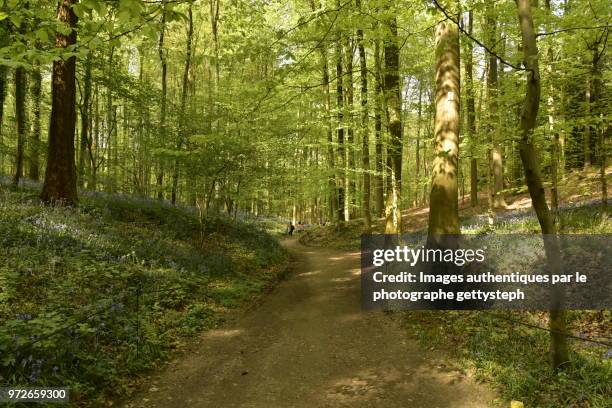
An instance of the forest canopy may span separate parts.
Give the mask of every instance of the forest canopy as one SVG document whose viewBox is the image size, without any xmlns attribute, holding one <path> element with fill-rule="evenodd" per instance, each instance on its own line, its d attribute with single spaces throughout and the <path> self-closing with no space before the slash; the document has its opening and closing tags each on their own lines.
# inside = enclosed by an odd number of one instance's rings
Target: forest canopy
<svg viewBox="0 0 612 408">
<path fill-rule="evenodd" d="M 399 225 L 397 209 L 428 201 L 433 182 L 432 199 L 447 202 L 440 165 L 452 165 L 453 184 L 476 203 L 478 190 L 491 185 L 492 206 L 503 206 L 506 188 L 523 183 L 520 153 L 521 117 L 527 68 L 515 2 L 456 1 L 191 1 L 95 0 L 50 2 L 29 0 L 3 0 L 0 15 L 0 109 L 1 132 L 0 169 L 17 183 L 23 177 L 42 180 L 45 168 L 53 173 L 42 194 L 48 198 L 77 202 L 76 187 L 134 194 L 200 206 L 214 212 L 276 214 L 316 222 L 392 213 L 390 223 Z M 605 159 L 602 141 L 609 131 L 607 43 L 610 13 L 609 2 L 572 0 L 534 3 L 533 14 L 540 69 L 541 95 L 532 135 L 547 179 L 556 179 L 570 169 L 599 164 Z M 457 118 L 449 121 L 454 137 L 439 139 L 434 119 L 441 108 L 435 81 L 447 80 Z M 450 35 L 449 69 L 462 83 L 439 77 L 436 48 L 443 35 Z M 56 73 L 67 78 L 54 94 L 51 90 Z"/>
</svg>

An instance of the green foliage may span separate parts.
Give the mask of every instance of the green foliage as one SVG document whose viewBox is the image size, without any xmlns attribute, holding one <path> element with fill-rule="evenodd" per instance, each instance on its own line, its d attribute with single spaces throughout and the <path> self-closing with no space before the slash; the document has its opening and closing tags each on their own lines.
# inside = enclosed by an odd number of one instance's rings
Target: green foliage
<svg viewBox="0 0 612 408">
<path fill-rule="evenodd" d="M 410 333 L 431 350 L 453 350 L 453 357 L 443 354 L 450 364 L 458 368 L 473 370 L 477 379 L 493 384 L 504 400 L 519 400 L 530 406 L 543 408 L 582 407 L 601 408 L 608 407 L 612 402 L 612 360 L 606 357 L 609 352 L 603 347 L 588 343 L 572 342 L 574 352 L 568 365 L 557 374 L 544 363 L 549 357 L 549 335 L 547 331 L 519 325 L 503 320 L 508 317 L 545 327 L 543 313 L 513 312 L 439 312 L 424 311 L 406 313 L 403 320 Z M 603 318 L 596 316 L 598 312 L 587 312 L 573 313 L 570 327 L 591 321 L 590 326 L 604 331 L 611 318 L 609 310 Z"/>
<path fill-rule="evenodd" d="M 221 218 L 206 219 L 202 225 L 190 211 L 150 201 L 94 194 L 82 197 L 79 210 L 41 206 L 32 192 L 10 193 L 1 189 L 0 233 L 3 252 L 0 257 L 0 382 L 4 385 L 69 385 L 76 401 L 93 403 L 114 393 L 120 395 L 129 392 L 128 377 L 166 357 L 169 351 L 181 345 L 185 337 L 218 324 L 229 310 L 240 306 L 275 281 L 286 260 L 285 251 L 256 224 L 246 224 Z"/>
</svg>

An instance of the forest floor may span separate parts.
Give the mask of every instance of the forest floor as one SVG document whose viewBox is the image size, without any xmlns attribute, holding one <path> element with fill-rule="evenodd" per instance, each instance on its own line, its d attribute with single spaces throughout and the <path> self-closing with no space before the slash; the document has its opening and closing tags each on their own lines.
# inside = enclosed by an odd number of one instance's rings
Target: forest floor
<svg viewBox="0 0 612 408">
<path fill-rule="evenodd" d="M 503 312 L 410 311 L 396 313 L 407 333 L 423 347 L 438 351 L 446 365 L 465 371 L 492 386 L 502 400 L 519 400 L 532 407 L 561 408 L 606 408 L 612 406 L 612 349 L 601 344 L 573 339 L 568 339 L 572 351 L 569 363 L 559 375 L 549 369 L 549 332 L 540 328 L 548 327 L 548 314 L 544 312 Z M 607 214 L 601 215 L 600 179 L 596 168 L 591 171 L 571 173 L 559 183 L 560 203 L 558 222 L 562 233 L 592 234 L 612 232 L 612 221 L 609 213 L 612 203 L 609 199 Z M 499 233 L 541 233 L 527 191 L 511 190 L 506 193 L 507 208 L 495 211 L 493 226 L 489 224 L 486 193 L 479 196 L 479 206 L 470 207 L 469 196 L 459 202 L 462 233 L 494 232 Z M 300 241 L 316 251 L 320 248 L 340 248 L 346 251 L 357 250 L 360 246 L 360 238 L 363 231 L 363 220 L 357 219 L 344 224 L 312 227 L 300 237 Z M 609 344 L 612 334 L 612 311 L 570 311 L 567 315 L 567 330 L 575 335 Z M 402 214 L 405 232 L 426 231 L 429 212 L 428 205 L 405 210 Z M 375 219 L 373 227 L 374 233 L 383 233 L 385 219 Z M 529 326 L 508 322 L 508 318 L 526 322 Z M 612 176 L 612 168 L 607 168 L 608 185 Z"/>
<path fill-rule="evenodd" d="M 612 221 L 609 217 L 602 220 L 601 216 L 596 216 L 601 198 L 601 188 L 599 170 L 593 167 L 593 170 L 569 173 L 558 184 L 561 233 L 604 233 L 612 231 Z M 514 233 L 523 233 L 540 232 L 539 226 L 531 205 L 531 200 L 526 188 L 512 188 L 504 192 L 507 207 L 495 209 L 493 220 L 495 232 Z M 349 250 L 359 248 L 361 237 L 364 231 L 363 218 L 357 218 L 343 224 L 329 224 L 323 227 L 313 226 L 300 236 L 300 241 L 306 245 L 320 247 L 332 247 Z M 471 207 L 469 194 L 459 199 L 459 213 L 462 233 L 478 232 L 490 228 L 488 216 L 488 197 L 486 192 L 481 192 L 478 196 L 478 204 Z M 429 204 L 425 203 L 402 211 L 402 219 L 403 231 L 407 233 L 426 231 L 429 217 Z M 385 218 L 372 218 L 372 233 L 384 233 Z M 612 165 L 606 171 L 608 185 L 612 184 Z M 550 198 L 550 187 L 547 183 L 547 198 Z M 612 208 L 608 204 L 608 211 Z"/>
<path fill-rule="evenodd" d="M 38 198 L 41 185 L 29 182 L 16 192 L 4 186 L 0 176 L 0 335 L 0 386 L 65 386 L 70 388 L 72 406 L 92 407 L 107 406 L 117 399 L 130 394 L 143 372 L 153 369 L 187 345 L 196 334 L 221 325 L 226 317 L 254 305 L 285 273 L 288 261 L 287 251 L 259 226 L 251 223 L 211 217 L 201 220 L 193 210 L 151 200 L 81 190 L 79 208 L 42 206 Z"/>
<path fill-rule="evenodd" d="M 148 407 L 225 407 L 263 408 L 278 407 L 373 407 L 474 408 L 494 406 L 495 394 L 485 386 L 474 381 L 466 371 L 449 367 L 439 359 L 433 350 L 427 350 L 409 337 L 396 316 L 378 312 L 365 313 L 360 309 L 359 252 L 305 247 L 290 238 L 283 243 L 291 252 L 294 260 L 289 278 L 279 284 L 258 308 L 217 329 L 206 332 L 183 354 L 170 363 L 165 370 L 153 375 L 141 393 L 125 404 L 125 408 Z"/>
</svg>

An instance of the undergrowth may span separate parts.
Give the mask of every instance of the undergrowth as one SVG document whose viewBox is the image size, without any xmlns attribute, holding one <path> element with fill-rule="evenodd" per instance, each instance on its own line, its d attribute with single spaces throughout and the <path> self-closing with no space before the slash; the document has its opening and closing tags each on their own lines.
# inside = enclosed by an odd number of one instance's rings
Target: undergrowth
<svg viewBox="0 0 612 408">
<path fill-rule="evenodd" d="M 219 324 L 228 311 L 244 304 L 278 279 L 286 264 L 286 253 L 274 239 L 258 226 L 219 218 L 201 220 L 187 211 L 157 202 L 96 194 L 83 195 L 77 209 L 41 206 L 35 191 L 10 192 L 0 187 L 0 343 L 0 386 L 69 386 L 74 405 L 98 406 L 107 398 L 130 394 L 132 384 L 128 379 L 164 360 L 170 351 L 186 342 L 186 337 Z"/>
<path fill-rule="evenodd" d="M 402 319 L 411 335 L 417 338 L 423 347 L 440 350 L 449 362 L 461 369 L 469 369 L 477 378 L 490 384 L 497 390 L 505 406 L 510 399 L 524 402 L 526 407 L 545 408 L 607 408 L 612 406 L 612 349 L 588 342 L 571 340 L 571 361 L 558 373 L 553 372 L 549 363 L 549 333 L 545 330 L 513 324 L 503 319 L 509 316 L 542 327 L 547 327 L 547 313 L 519 312 L 494 312 L 413 311 L 401 313 Z M 560 233 L 573 234 L 606 234 L 612 232 L 612 221 L 607 214 L 602 215 L 599 201 L 586 201 L 563 207 L 557 216 Z M 539 224 L 531 209 L 498 215 L 491 227 L 485 214 L 462 218 L 462 233 L 541 234 Z M 315 246 L 328 246 L 354 250 L 359 247 L 363 226 L 361 220 L 353 220 L 349 224 L 313 227 L 299 238 L 305 244 Z M 568 311 L 568 330 L 581 336 L 609 343 L 612 338 L 612 313 L 608 311 Z M 382 233 L 383 224 L 377 223 L 373 233 Z M 410 232 L 426 233 L 425 229 Z"/>
<path fill-rule="evenodd" d="M 549 332 L 506 321 L 507 317 L 546 328 L 546 313 L 500 312 L 411 311 L 403 313 L 403 320 L 407 329 L 424 347 L 441 351 L 446 360 L 460 369 L 470 369 L 475 375 L 476 379 L 490 384 L 497 390 L 504 401 L 517 400 L 523 402 L 526 407 L 547 408 L 606 408 L 612 406 L 612 352 L 603 346 L 582 341 L 569 339 L 571 347 L 570 362 L 559 372 L 553 371 L 549 363 Z M 568 312 L 568 323 L 571 331 L 588 332 L 587 337 L 598 338 L 610 336 L 611 311 L 599 312 Z M 589 325 L 585 328 L 585 321 L 589 321 Z"/>
</svg>

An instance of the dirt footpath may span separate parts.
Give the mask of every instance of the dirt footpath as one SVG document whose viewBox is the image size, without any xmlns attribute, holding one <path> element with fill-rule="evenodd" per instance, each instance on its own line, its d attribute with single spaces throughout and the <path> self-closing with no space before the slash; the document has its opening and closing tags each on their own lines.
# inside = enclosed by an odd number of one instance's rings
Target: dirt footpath
<svg viewBox="0 0 612 408">
<path fill-rule="evenodd" d="M 137 395 L 126 407 L 286 408 L 351 407 L 418 408 L 470 408 L 493 407 L 494 394 L 483 385 L 478 385 L 458 372 L 447 369 L 410 339 L 394 320 L 380 312 L 363 312 L 360 307 L 359 254 L 328 249 L 303 247 L 293 239 L 284 243 L 294 254 L 296 261 L 289 278 L 268 295 L 261 305 L 225 327 L 204 333 L 193 352 L 183 357 L 152 378 L 145 391 Z"/>
</svg>

